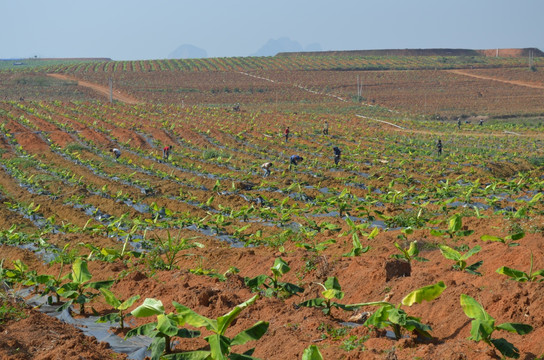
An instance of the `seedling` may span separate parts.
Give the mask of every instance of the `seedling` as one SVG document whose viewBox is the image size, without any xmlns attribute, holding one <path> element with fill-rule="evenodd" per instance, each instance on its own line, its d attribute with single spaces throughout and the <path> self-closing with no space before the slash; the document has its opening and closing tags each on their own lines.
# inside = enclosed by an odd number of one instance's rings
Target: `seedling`
<svg viewBox="0 0 544 360">
<path fill-rule="evenodd" d="M 280 282 L 279 279 L 291 270 L 287 263 L 281 258 L 276 258 L 276 259 L 272 268 L 271 266 L 272 276 L 260 275 L 254 278 L 244 278 L 245 284 L 253 290 L 251 291 L 259 291 L 262 285 L 265 289 L 264 296 L 289 297 L 305 290 L 304 289 L 294 284 L 285 282 Z"/>
<path fill-rule="evenodd" d="M 162 239 L 158 237 L 155 238 L 156 246 L 149 261 L 152 261 L 152 266 L 159 269 L 172 270 L 176 269 L 181 256 L 190 256 L 193 254 L 181 254 L 182 251 L 193 248 L 204 248 L 203 244 L 193 241 L 197 237 L 189 238 L 181 238 L 181 229 L 178 233 L 177 237 L 173 238 L 168 230 L 167 235 L 167 239 Z M 164 256 L 166 260 L 165 260 L 160 256 Z"/>
<path fill-rule="evenodd" d="M 151 352 L 151 360 L 159 360 L 163 354 L 170 354 L 172 351 L 172 341 L 174 337 L 185 338 L 192 338 L 200 336 L 200 332 L 177 327 L 185 325 L 185 321 L 178 315 L 174 313 L 166 314 L 162 302 L 152 298 L 146 298 L 143 304 L 136 308 L 130 313 L 135 317 L 143 317 L 156 316 L 158 321 L 145 324 L 141 326 L 131 330 L 127 333 L 126 338 L 133 336 L 142 335 L 152 338 L 152 342 L 150 346 Z"/>
<path fill-rule="evenodd" d="M 370 246 L 363 247 L 360 241 L 359 234 L 360 234 L 366 237 L 370 240 L 377 236 L 380 232 L 376 226 L 370 233 L 363 232 L 370 227 L 369 223 L 354 224 L 356 223 L 348 217 L 346 217 L 345 220 L 350 229 L 346 231 L 339 235 L 340 236 L 352 235 L 352 240 L 353 248 L 349 253 L 342 255 L 348 257 L 355 256 L 359 256 L 360 254 L 368 252 L 370 248 Z"/>
<path fill-rule="evenodd" d="M 413 260 L 424 262 L 429 261 L 428 259 L 421 257 L 417 256 L 419 255 L 419 250 L 417 244 L 417 240 L 412 242 L 411 241 L 409 248 L 407 249 L 402 248 L 399 244 L 395 242 L 394 244 L 397 249 L 401 251 L 401 254 L 392 254 L 391 257 L 397 259 L 406 260 L 404 261 L 410 262 Z"/>
<path fill-rule="evenodd" d="M 372 302 L 351 305 L 356 307 L 369 306 L 381 306 L 365 321 L 366 327 L 371 325 L 379 329 L 391 326 L 396 340 L 401 339 L 403 334 L 403 329 L 407 331 L 414 331 L 419 335 L 424 337 L 431 338 L 430 331 L 432 330 L 430 326 L 422 323 L 419 318 L 408 315 L 405 311 L 401 309 L 401 305 L 411 306 L 415 303 L 420 303 L 424 300 L 431 301 L 437 298 L 446 289 L 446 285 L 441 281 L 436 284 L 423 287 L 410 293 L 402 299 L 401 303 L 396 306 L 388 302 L 384 301 Z"/>
<path fill-rule="evenodd" d="M 409 249 L 402 248 L 399 244 L 395 242 L 394 244 L 397 249 L 401 251 L 401 254 L 394 254 L 390 256 L 393 258 L 400 259 L 405 261 L 410 262 L 414 260 L 422 262 L 428 261 L 429 260 L 418 256 L 419 254 L 419 249 L 417 245 L 417 240 L 410 243 Z M 412 227 L 406 227 L 401 230 L 401 234 L 398 235 L 398 238 L 404 241 L 408 241 L 408 235 L 410 235 L 414 232 Z"/>
<path fill-rule="evenodd" d="M 323 287 L 324 291 L 322 292 L 323 298 L 317 298 L 305 301 L 297 305 L 301 306 L 321 308 L 325 315 L 331 315 L 332 308 L 337 308 L 342 309 L 348 311 L 353 310 L 358 308 L 358 306 L 341 304 L 331 300 L 336 299 L 341 300 L 344 296 L 344 292 L 341 291 L 341 287 L 336 277 L 329 277 L 324 284 L 318 283 L 317 284 Z"/>
<path fill-rule="evenodd" d="M 257 294 L 250 299 L 238 305 L 228 313 L 216 319 L 209 319 L 178 303 L 173 302 L 173 304 L 179 314 L 177 318 L 180 323 L 190 325 L 196 327 L 204 327 L 213 333 L 204 339 L 209 343 L 210 350 L 200 350 L 167 356 L 166 359 L 192 359 L 196 360 L 215 359 L 219 360 L 236 359 L 256 359 L 250 356 L 254 353 L 254 348 L 248 350 L 242 354 L 237 354 L 232 351 L 232 347 L 238 345 L 243 345 L 250 341 L 258 340 L 265 334 L 269 327 L 269 323 L 264 321 L 259 321 L 249 328 L 240 332 L 233 337 L 227 337 L 226 332 L 229 327 L 236 318 L 244 309 L 253 304 L 258 298 Z"/>
<path fill-rule="evenodd" d="M 475 230 L 462 230 L 462 216 L 459 214 L 454 214 L 448 221 L 448 229 L 445 230 L 431 229 L 430 233 L 434 236 L 443 236 L 448 235 L 451 239 L 455 236 L 467 236 L 472 234 Z"/>
<path fill-rule="evenodd" d="M 456 262 L 453 266 L 454 269 L 467 272 L 471 274 L 481 276 L 481 273 L 475 271 L 483 264 L 482 260 L 468 266 L 466 260 L 481 250 L 481 247 L 478 245 L 471 249 L 463 255 L 460 252 L 445 245 L 438 245 L 443 255 L 447 259 L 453 260 Z"/>
<path fill-rule="evenodd" d="M 521 282 L 530 282 L 537 281 L 538 276 L 542 278 L 538 282 L 544 281 L 544 269 L 539 270 L 533 273 L 532 271 L 533 267 L 533 255 L 531 252 L 530 265 L 529 272 L 527 273 L 504 266 L 496 270 L 497 273 L 505 275 L 516 281 Z"/>
<path fill-rule="evenodd" d="M 57 291 L 58 294 L 63 297 L 69 299 L 69 300 L 57 310 L 61 311 L 70 307 L 74 302 L 80 305 L 80 313 L 85 315 L 85 309 L 84 305 L 89 302 L 99 294 L 86 290 L 90 289 L 99 290 L 102 288 L 109 288 L 114 282 L 113 280 L 94 282 L 89 282 L 92 278 L 87 266 L 87 262 L 78 257 L 72 265 L 72 272 L 65 277 L 71 281 L 61 286 Z"/>
<path fill-rule="evenodd" d="M 469 339 L 476 341 L 483 341 L 489 345 L 494 346 L 503 356 L 516 359 L 520 356 L 519 351 L 515 346 L 503 338 L 495 339 L 491 337 L 492 333 L 496 330 L 503 330 L 522 335 L 530 333 L 534 328 L 530 325 L 519 323 L 505 323 L 495 326 L 495 319 L 489 315 L 475 299 L 467 295 L 461 293 L 460 302 L 463 310 L 468 317 L 472 319 L 471 336 Z"/>
<path fill-rule="evenodd" d="M 124 319 L 128 316 L 123 312 L 125 311 L 134 304 L 134 302 L 140 298 L 140 295 L 135 295 L 124 301 L 118 299 L 109 289 L 101 288 L 100 291 L 104 297 L 107 303 L 113 307 L 117 312 L 110 313 L 101 317 L 96 321 L 97 323 L 112 322 L 118 322 L 122 330 L 124 329 Z"/>
</svg>

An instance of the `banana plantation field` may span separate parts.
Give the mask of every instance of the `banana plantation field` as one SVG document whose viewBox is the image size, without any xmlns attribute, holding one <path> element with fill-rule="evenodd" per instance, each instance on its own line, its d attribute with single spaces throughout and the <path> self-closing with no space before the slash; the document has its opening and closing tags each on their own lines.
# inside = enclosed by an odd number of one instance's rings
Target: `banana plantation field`
<svg viewBox="0 0 544 360">
<path fill-rule="evenodd" d="M 500 359 L 505 358 L 540 359 L 544 354 L 544 248 L 544 134 L 544 80 L 540 66 L 533 72 L 510 60 L 434 69 L 429 59 L 402 63 L 393 70 L 350 71 L 336 58 L 320 59 L 322 68 L 302 58 L 272 59 L 215 59 L 214 71 L 181 67 L 183 61 L 161 62 L 108 62 L 0 73 L 5 100 L 0 101 L 0 359 Z M 137 100 L 137 104 L 115 100 L 112 104 L 97 89 L 117 70 L 114 95 Z M 391 59 L 373 57 L 371 65 L 391 67 Z M 357 73 L 363 80 L 363 95 L 357 94 Z M 50 71 L 66 77 L 51 78 Z"/>
</svg>

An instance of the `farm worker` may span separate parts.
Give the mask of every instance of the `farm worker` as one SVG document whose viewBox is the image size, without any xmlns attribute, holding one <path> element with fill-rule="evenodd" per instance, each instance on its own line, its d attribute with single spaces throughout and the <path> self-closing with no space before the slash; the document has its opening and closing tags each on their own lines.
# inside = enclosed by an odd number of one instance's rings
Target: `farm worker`
<svg viewBox="0 0 544 360">
<path fill-rule="evenodd" d="M 483 124 L 483 119 L 480 119 L 479 121 L 479 125 L 482 126 Z"/>
<path fill-rule="evenodd" d="M 163 149 L 163 157 L 165 160 L 169 160 L 168 159 L 170 155 L 170 152 L 173 146 L 171 145 L 167 146 L 166 145 Z"/>
<path fill-rule="evenodd" d="M 458 118 L 458 123 L 457 121 L 458 129 L 462 128 L 461 127 L 461 118 Z"/>
<path fill-rule="evenodd" d="M 303 157 L 302 157 L 298 155 L 292 155 L 290 158 L 290 162 L 289 169 L 291 169 L 293 164 L 294 165 L 297 166 L 302 160 L 303 162 Z"/>
<path fill-rule="evenodd" d="M 111 151 L 114 155 L 117 160 L 121 155 L 121 151 L 119 149 L 115 148 L 111 149 Z"/>
<path fill-rule="evenodd" d="M 285 135 L 285 140 L 286 142 L 288 141 L 290 130 L 288 125 L 287 128 L 286 128 L 284 133 Z"/>
<path fill-rule="evenodd" d="M 270 162 L 267 162 L 263 164 L 262 163 L 261 167 L 264 171 L 264 177 L 266 177 L 270 175 L 270 168 L 274 165 Z"/>
<path fill-rule="evenodd" d="M 328 129 L 329 131 L 328 121 L 325 121 L 323 132 L 324 135 L 328 135 L 329 133 Z"/>
<path fill-rule="evenodd" d="M 442 153 L 442 144 L 441 139 L 438 139 L 437 143 L 437 147 L 438 155 L 441 155 Z"/>
<path fill-rule="evenodd" d="M 340 160 L 341 155 L 341 151 L 337 146 L 333 147 L 334 155 L 334 161 L 336 166 L 337 166 Z"/>
</svg>

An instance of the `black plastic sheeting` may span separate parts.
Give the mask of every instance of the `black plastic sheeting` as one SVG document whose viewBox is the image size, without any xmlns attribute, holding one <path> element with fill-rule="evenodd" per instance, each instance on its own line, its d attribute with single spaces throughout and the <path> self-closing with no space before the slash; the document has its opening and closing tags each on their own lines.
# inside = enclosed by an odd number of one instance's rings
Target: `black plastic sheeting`
<svg viewBox="0 0 544 360">
<path fill-rule="evenodd" d="M 98 342 L 107 342 L 114 352 L 127 354 L 129 359 L 141 360 L 152 355 L 148 348 L 152 341 L 151 337 L 137 336 L 131 337 L 126 340 L 112 333 L 109 329 L 119 327 L 118 325 L 110 322 L 102 323 L 96 323 L 98 316 L 90 316 L 85 318 L 77 319 L 71 316 L 70 311 L 67 309 L 60 312 L 57 310 L 60 305 L 47 305 L 47 297 L 39 296 L 35 296 L 27 299 L 33 290 L 31 287 L 17 292 L 16 295 L 25 299 L 27 304 L 38 308 L 41 312 L 58 319 L 79 329 L 87 336 L 95 337 Z"/>
</svg>

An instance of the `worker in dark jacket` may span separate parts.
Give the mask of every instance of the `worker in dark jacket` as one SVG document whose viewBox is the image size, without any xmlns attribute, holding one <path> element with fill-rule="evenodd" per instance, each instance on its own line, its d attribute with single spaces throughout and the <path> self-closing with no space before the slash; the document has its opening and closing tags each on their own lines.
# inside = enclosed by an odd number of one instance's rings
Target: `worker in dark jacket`
<svg viewBox="0 0 544 360">
<path fill-rule="evenodd" d="M 115 148 L 114 148 L 110 150 L 114 155 L 117 160 L 121 155 L 121 151 L 119 149 Z"/>
<path fill-rule="evenodd" d="M 334 162 L 337 167 L 340 160 L 341 155 L 341 151 L 337 146 L 333 147 L 334 155 Z"/>
<path fill-rule="evenodd" d="M 302 160 L 303 162 L 303 157 L 302 157 L 298 155 L 292 155 L 290 158 L 290 162 L 289 169 L 292 169 L 292 165 L 297 166 Z"/>
</svg>

